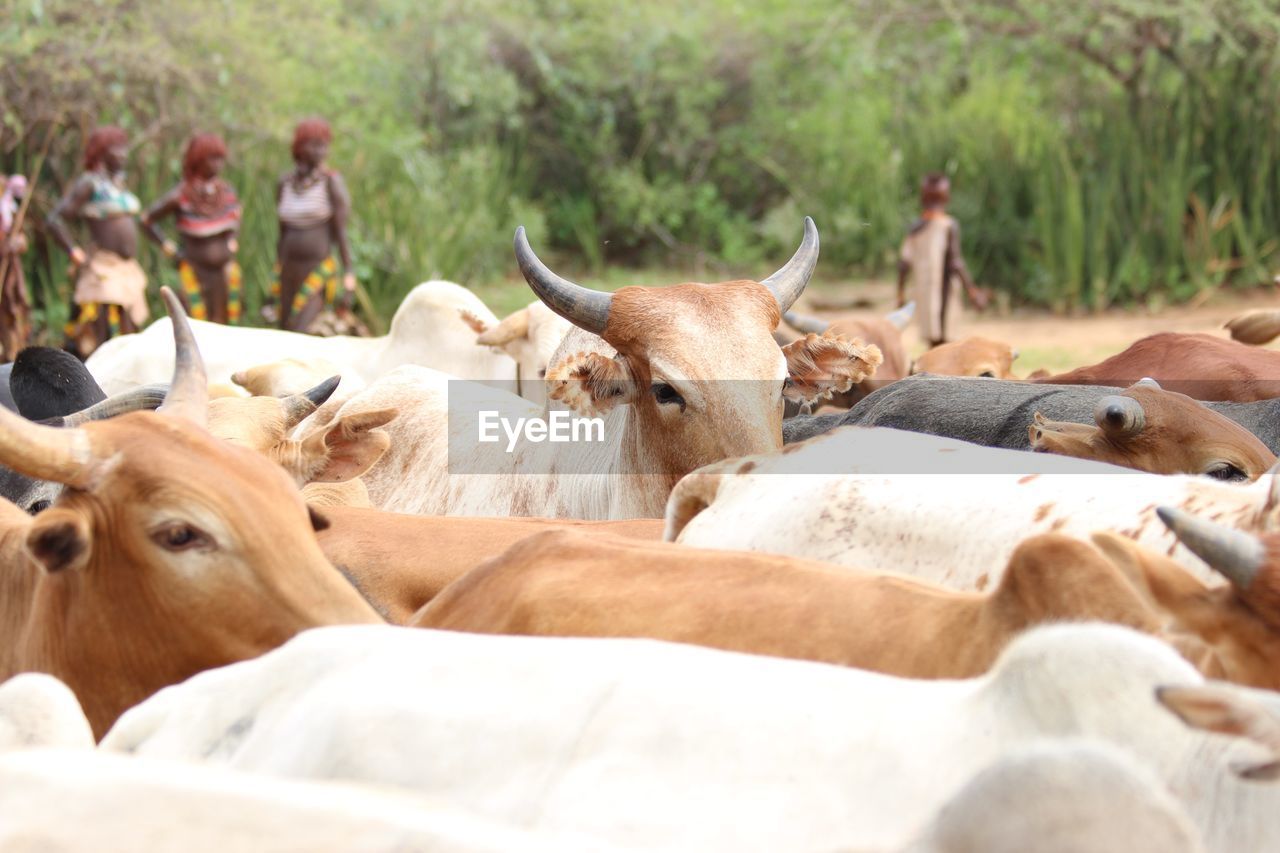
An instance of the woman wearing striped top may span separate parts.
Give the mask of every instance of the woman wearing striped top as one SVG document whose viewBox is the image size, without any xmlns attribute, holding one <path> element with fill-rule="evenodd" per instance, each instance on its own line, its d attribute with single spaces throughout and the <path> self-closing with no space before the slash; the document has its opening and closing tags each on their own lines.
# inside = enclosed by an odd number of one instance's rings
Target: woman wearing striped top
<svg viewBox="0 0 1280 853">
<path fill-rule="evenodd" d="M 325 165 L 331 136 L 329 125 L 321 119 L 307 119 L 297 126 L 292 148 L 296 168 L 281 178 L 277 190 L 277 213 L 279 222 L 278 257 L 278 320 L 280 328 L 308 332 L 326 304 L 337 297 L 337 266 L 331 254 L 336 245 L 342 268 L 343 300 L 349 301 L 356 285 L 351 260 L 346 227 L 351 205 L 346 186 L 340 175 Z"/>
<path fill-rule="evenodd" d="M 183 159 L 183 181 L 149 208 L 142 218 L 142 225 L 149 237 L 161 246 L 166 256 L 177 261 L 184 302 L 191 318 L 221 323 L 238 324 L 241 314 L 241 272 L 235 257 L 238 247 L 236 237 L 241 217 L 241 206 L 234 190 L 220 175 L 225 164 L 228 149 L 217 134 L 197 134 L 189 142 Z M 175 218 L 181 246 L 164 236 L 155 222 L 171 216 Z"/>
</svg>

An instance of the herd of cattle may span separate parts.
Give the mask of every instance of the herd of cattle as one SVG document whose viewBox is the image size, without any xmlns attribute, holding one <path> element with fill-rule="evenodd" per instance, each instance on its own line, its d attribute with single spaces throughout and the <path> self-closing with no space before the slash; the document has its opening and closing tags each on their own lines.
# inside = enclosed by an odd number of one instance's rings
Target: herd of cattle
<svg viewBox="0 0 1280 853">
<path fill-rule="evenodd" d="M 944 345 L 911 362 L 900 339 L 911 310 L 824 322 L 790 312 L 818 263 L 818 232 L 806 218 L 803 243 L 784 267 L 764 280 L 591 291 L 552 272 L 516 231 L 515 257 L 537 300 L 501 321 L 463 287 L 429 281 L 408 294 L 383 339 L 323 338 L 189 321 L 168 290 L 169 320 L 105 343 L 85 365 L 58 351 L 31 347 L 4 368 L 0 424 L 0 560 L 0 850 L 306 851 L 712 849 L 901 851 L 905 853 L 1280 850 L 1280 440 L 1280 353 L 1209 335 L 1155 334 L 1094 367 L 1017 381 L 1010 347 L 977 338 Z M 449 419 L 459 376 L 503 410 L 601 417 L 605 440 L 588 452 L 561 444 L 466 445 Z M 1235 322 L 1236 337 L 1262 342 L 1266 317 Z"/>
</svg>

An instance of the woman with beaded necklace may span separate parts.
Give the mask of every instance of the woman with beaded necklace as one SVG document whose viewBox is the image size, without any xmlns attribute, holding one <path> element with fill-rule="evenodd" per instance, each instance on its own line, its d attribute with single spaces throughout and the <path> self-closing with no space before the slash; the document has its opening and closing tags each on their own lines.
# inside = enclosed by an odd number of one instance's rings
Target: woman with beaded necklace
<svg viewBox="0 0 1280 853">
<path fill-rule="evenodd" d="M 235 257 L 238 246 L 236 237 L 241 217 L 241 207 L 234 190 L 220 175 L 226 161 L 227 150 L 224 141 L 217 134 L 196 134 L 189 142 L 183 159 L 183 181 L 150 207 L 142 217 L 143 228 L 151 239 L 161 246 L 166 256 L 177 261 L 183 296 L 190 318 L 237 325 L 241 315 L 241 272 Z M 163 235 L 155 222 L 170 216 L 175 217 L 181 248 Z"/>
<path fill-rule="evenodd" d="M 277 211 L 279 226 L 277 253 L 279 278 L 274 291 L 278 298 L 278 320 L 280 328 L 295 331 L 309 331 L 326 304 L 335 301 L 338 282 L 332 251 L 336 244 L 342 267 L 343 300 L 349 302 L 356 286 L 346 228 L 351 206 L 349 194 L 341 176 L 325 164 L 331 137 L 329 125 L 322 119 L 314 118 L 303 121 L 297 126 L 292 147 L 295 169 L 281 177 L 277 190 Z"/>
<path fill-rule="evenodd" d="M 104 341 L 118 334 L 136 331 L 150 315 L 145 296 L 147 279 L 136 259 L 138 198 L 124 186 L 124 169 L 128 154 L 128 137 L 119 127 L 108 126 L 95 129 L 85 142 L 84 171 L 47 217 L 48 230 L 71 257 L 71 271 L 75 284 L 71 322 L 65 331 L 81 358 L 86 358 Z M 73 238 L 66 221 L 69 217 L 85 221 L 93 245 L 88 253 Z"/>
</svg>

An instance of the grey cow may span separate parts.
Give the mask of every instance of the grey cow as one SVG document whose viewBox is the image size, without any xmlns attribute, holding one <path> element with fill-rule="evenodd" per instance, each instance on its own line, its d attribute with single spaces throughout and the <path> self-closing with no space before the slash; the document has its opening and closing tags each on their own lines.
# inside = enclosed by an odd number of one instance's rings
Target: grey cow
<svg viewBox="0 0 1280 853">
<path fill-rule="evenodd" d="M 1093 423 L 1095 407 L 1103 396 L 1118 394 L 1123 389 L 1101 386 L 1054 385 L 981 378 L 944 377 L 922 373 L 896 382 L 867 396 L 846 413 L 788 419 L 782 424 L 785 443 L 801 441 L 843 425 L 882 426 L 948 437 L 992 447 L 1030 450 L 1028 428 L 1037 410 L 1050 420 Z M 1280 398 L 1253 402 L 1204 402 L 1209 407 L 1252 431 L 1273 453 L 1280 455 Z"/>
</svg>

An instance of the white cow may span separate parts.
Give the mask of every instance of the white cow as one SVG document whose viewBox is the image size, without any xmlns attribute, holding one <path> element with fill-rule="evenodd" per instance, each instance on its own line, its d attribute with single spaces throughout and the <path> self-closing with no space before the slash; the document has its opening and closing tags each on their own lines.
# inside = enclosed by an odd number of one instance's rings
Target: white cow
<svg viewBox="0 0 1280 853">
<path fill-rule="evenodd" d="M 1162 642 L 1117 626 L 1073 625 L 1039 628 L 1017 638 L 986 676 L 960 681 L 909 680 L 840 667 L 746 655 L 644 640 L 503 637 L 378 626 L 333 627 L 308 631 L 264 657 L 203 673 L 163 691 L 126 713 L 102 741 L 102 748 L 157 758 L 201 760 L 278 776 L 372 782 L 410 788 L 482 817 L 542 832 L 579 831 L 604 843 L 651 849 L 744 850 L 895 849 L 918 837 L 942 805 L 984 768 L 1015 750 L 1046 738 L 1085 737 L 1107 741 L 1152 769 L 1184 807 L 1213 851 L 1280 850 L 1280 788 L 1244 782 L 1229 769 L 1232 760 L 1270 757 L 1258 746 L 1188 729 L 1154 702 L 1155 686 L 1203 684 L 1196 670 Z"/>
<path fill-rule="evenodd" d="M 903 853 L 1170 853 L 1199 853 L 1204 850 L 1199 834 L 1182 807 L 1150 769 L 1112 745 L 1084 739 L 1061 739 L 1034 744 L 1012 752 L 980 772 L 941 808 L 923 836 L 910 844 Z"/>
<path fill-rule="evenodd" d="M 43 673 L 21 673 L 0 684 L 0 753 L 11 750 L 41 747 L 92 749 L 95 741 L 90 725 L 74 693 L 59 679 Z"/>
<path fill-rule="evenodd" d="M 401 512 L 439 515 L 550 516 L 589 519 L 658 517 L 675 480 L 699 466 L 729 456 L 780 449 L 783 394 L 806 399 L 846 388 L 872 373 L 881 360 L 879 349 L 840 337 L 810 335 L 781 350 L 771 336 L 783 311 L 800 295 L 815 270 L 819 238 L 812 220 L 806 219 L 803 243 L 785 266 L 761 282 L 690 283 L 663 288 L 629 287 L 612 294 L 593 291 L 560 278 L 539 261 L 519 228 L 516 237 L 516 256 L 531 287 L 550 308 L 577 325 L 562 342 L 547 376 L 549 396 L 581 415 L 598 416 L 599 424 L 572 432 L 566 421 L 563 444 L 545 440 L 563 407 L 544 410 L 520 398 L 488 388 L 453 384 L 444 375 L 407 367 L 385 377 L 345 403 L 341 415 L 386 408 L 398 409 L 389 452 L 364 478 L 376 507 Z M 543 431 L 513 445 L 497 422 L 499 414 L 513 432 L 522 424 L 541 422 Z M 481 441 L 485 412 L 492 412 L 490 443 Z"/>
<path fill-rule="evenodd" d="M 456 376 L 515 388 L 516 364 L 508 355 L 474 345 L 474 336 L 458 316 L 461 309 L 494 323 L 498 320 L 475 294 L 455 283 L 433 280 L 416 286 L 404 299 L 393 318 L 389 334 L 376 338 L 342 336 L 320 337 L 272 329 L 229 326 L 190 320 L 211 384 L 230 383 L 235 372 L 288 358 L 322 361 L 342 366 L 343 384 L 353 390 L 404 364 L 417 364 L 445 371 Z M 101 345 L 85 364 L 108 395 L 141 384 L 166 381 L 173 371 L 172 331 L 168 319 L 160 319 L 139 334 L 119 336 Z"/>
<path fill-rule="evenodd" d="M 507 316 L 495 326 L 490 326 L 481 319 L 463 311 L 463 319 L 477 334 L 475 344 L 494 348 L 507 354 L 517 362 L 517 394 L 540 406 L 547 404 L 545 379 L 546 371 L 565 336 L 573 327 L 571 323 L 555 313 L 538 299 L 527 306 Z"/>
<path fill-rule="evenodd" d="M 552 837 L 516 828 L 502 828 L 414 795 L 367 786 L 274 779 L 195 764 L 149 760 L 91 751 L 36 750 L 0 755 L 0 851 L 93 851 L 97 853 L 134 853 L 138 851 L 180 851 L 194 853 L 407 853 L 411 851 L 524 851 L 599 850 L 599 846 L 569 835 Z"/>
<path fill-rule="evenodd" d="M 826 561 L 848 566 L 900 572 L 959 589 L 980 590 L 994 586 L 1017 543 L 1034 534 L 1055 531 L 1084 537 L 1107 528 L 1172 556 L 1204 582 L 1217 585 L 1222 579 L 1175 539 L 1155 513 L 1164 504 L 1234 527 L 1249 529 L 1276 519 L 1280 485 L 1272 476 L 1250 484 L 1222 483 L 1198 476 L 1152 474 L 1090 461 L 978 446 L 952 439 L 891 429 L 844 427 L 791 446 L 782 452 L 720 461 L 690 474 L 674 487 L 666 511 L 666 539 L 697 547 L 772 552 Z"/>
</svg>

